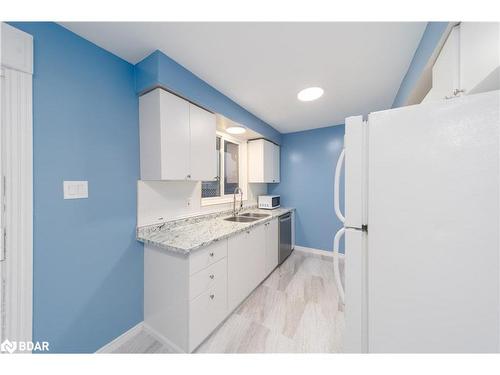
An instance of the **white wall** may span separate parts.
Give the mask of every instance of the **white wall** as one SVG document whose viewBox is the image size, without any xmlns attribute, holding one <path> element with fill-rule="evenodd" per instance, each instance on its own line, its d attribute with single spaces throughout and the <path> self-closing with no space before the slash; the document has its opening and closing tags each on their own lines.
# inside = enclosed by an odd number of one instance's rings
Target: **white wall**
<svg viewBox="0 0 500 375">
<path fill-rule="evenodd" d="M 197 215 L 203 213 L 209 213 L 231 209 L 232 207 L 232 202 L 223 204 L 201 206 L 201 182 L 185 181 L 138 181 L 138 196 L 137 225 L 142 226 L 161 222 L 174 219 Z M 256 204 L 258 195 L 263 195 L 267 193 L 267 184 L 253 184 L 248 184 L 247 199 L 244 203 L 245 206 Z"/>
</svg>

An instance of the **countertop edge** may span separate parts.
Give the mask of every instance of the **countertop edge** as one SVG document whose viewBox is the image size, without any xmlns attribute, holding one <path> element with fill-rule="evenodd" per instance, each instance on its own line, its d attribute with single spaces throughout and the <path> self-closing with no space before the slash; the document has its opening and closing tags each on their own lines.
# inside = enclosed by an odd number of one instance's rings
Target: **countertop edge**
<svg viewBox="0 0 500 375">
<path fill-rule="evenodd" d="M 278 217 L 290 212 L 295 211 L 295 208 L 280 208 L 284 211 L 277 215 L 273 215 L 271 212 L 271 217 L 263 218 L 254 222 L 249 223 L 245 223 L 244 222 L 245 226 L 216 238 L 198 245 L 194 247 L 185 249 L 186 248 L 173 247 L 160 242 L 150 240 L 144 237 L 136 236 L 137 241 L 144 243 L 146 245 L 150 245 L 176 255 L 180 255 L 188 257 L 191 254 L 214 243 L 228 238 L 252 228 L 270 221 Z"/>
</svg>

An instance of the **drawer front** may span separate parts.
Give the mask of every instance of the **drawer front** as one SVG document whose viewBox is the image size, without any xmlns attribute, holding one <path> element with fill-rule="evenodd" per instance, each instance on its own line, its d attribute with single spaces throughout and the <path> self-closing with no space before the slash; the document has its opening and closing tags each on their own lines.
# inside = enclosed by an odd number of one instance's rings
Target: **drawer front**
<svg viewBox="0 0 500 375">
<path fill-rule="evenodd" d="M 193 351 L 201 342 L 208 337 L 211 333 L 223 320 L 226 316 L 227 312 L 227 295 L 226 280 L 219 280 L 210 288 L 190 302 L 189 317 L 189 352 Z"/>
<path fill-rule="evenodd" d="M 190 297 L 190 301 L 197 297 L 208 289 L 214 287 L 218 282 L 227 284 L 227 259 L 223 258 L 217 262 L 205 268 L 190 276 L 190 291 L 189 293 Z"/>
<path fill-rule="evenodd" d="M 218 241 L 213 244 L 206 247 L 206 248 L 195 251 L 190 257 L 190 276 L 197 272 L 215 263 L 219 260 L 225 258 L 227 255 L 227 239 Z"/>
</svg>

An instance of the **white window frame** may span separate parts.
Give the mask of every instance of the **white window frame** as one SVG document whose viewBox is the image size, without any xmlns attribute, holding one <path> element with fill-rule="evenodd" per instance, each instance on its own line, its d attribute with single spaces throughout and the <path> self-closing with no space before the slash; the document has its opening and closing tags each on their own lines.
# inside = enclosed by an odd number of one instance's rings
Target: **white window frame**
<svg viewBox="0 0 500 375">
<path fill-rule="evenodd" d="M 228 141 L 232 143 L 238 144 L 238 149 L 239 153 L 238 158 L 239 185 L 243 191 L 243 201 L 246 201 L 248 196 L 247 158 L 247 142 L 244 140 L 238 139 L 220 131 L 216 131 L 216 136 L 221 138 L 221 141 Z M 201 187 L 200 192 L 201 206 L 206 206 L 219 204 L 232 203 L 233 201 L 233 194 L 224 194 L 218 197 L 213 197 L 205 198 L 201 197 Z M 220 153 L 221 160 L 220 181 L 220 185 L 221 193 L 223 193 L 224 187 L 224 147 L 223 142 L 221 142 Z M 239 199 L 239 194 L 237 198 Z"/>
</svg>

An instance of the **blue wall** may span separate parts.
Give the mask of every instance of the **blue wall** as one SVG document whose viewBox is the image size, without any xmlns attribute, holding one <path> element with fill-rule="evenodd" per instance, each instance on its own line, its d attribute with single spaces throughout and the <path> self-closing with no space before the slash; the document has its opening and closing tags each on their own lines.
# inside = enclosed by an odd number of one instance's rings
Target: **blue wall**
<svg viewBox="0 0 500 375">
<path fill-rule="evenodd" d="M 343 147 L 343 139 L 345 131 L 344 124 L 330 127 L 286 134 L 282 135 L 281 156 L 281 174 L 280 184 L 269 184 L 269 194 L 281 194 L 282 200 L 282 205 L 296 208 L 296 245 L 332 251 L 334 234 L 344 225 L 336 218 L 333 205 L 333 190 L 334 172 L 337 161 Z M 343 208 L 344 184 L 342 177 L 341 182 L 341 207 Z M 343 252 L 343 243 L 341 243 L 341 252 Z"/>
<path fill-rule="evenodd" d="M 397 107 L 404 106 L 407 100 L 421 76 L 429 60 L 448 25 L 448 22 L 428 22 L 428 23 L 410 64 L 408 71 L 403 79 L 392 106 L 393 108 Z"/>
<path fill-rule="evenodd" d="M 11 23 L 34 36 L 34 75 L 33 79 L 34 151 L 34 288 L 33 340 L 50 341 L 51 352 L 93 352 L 143 319 L 143 246 L 135 240 L 136 212 L 136 182 L 139 172 L 138 101 L 135 91 L 134 70 L 133 66 L 54 23 L 29 23 Z M 80 200 L 63 200 L 63 180 L 89 180 L 89 198 Z"/>
<path fill-rule="evenodd" d="M 281 134 L 269 125 L 255 116 L 176 62 L 161 52 L 157 50 L 136 65 L 136 89 L 138 93 L 157 85 L 162 85 L 182 96 L 214 112 L 218 113 L 255 131 L 267 138 L 279 144 L 281 141 Z"/>
</svg>

